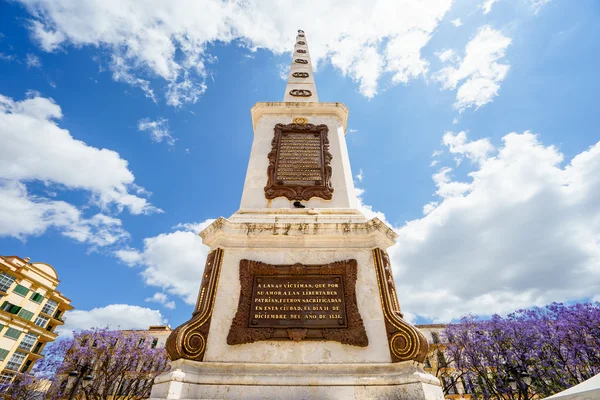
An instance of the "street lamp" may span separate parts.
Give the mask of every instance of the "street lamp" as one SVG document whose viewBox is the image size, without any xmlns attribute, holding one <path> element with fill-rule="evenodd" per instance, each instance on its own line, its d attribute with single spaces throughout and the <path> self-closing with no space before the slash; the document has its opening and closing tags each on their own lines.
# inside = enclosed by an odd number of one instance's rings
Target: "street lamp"
<svg viewBox="0 0 600 400">
<path fill-rule="evenodd" d="M 507 381 L 512 390 L 513 391 L 517 391 L 520 399 L 522 394 L 524 399 L 529 399 L 528 394 L 528 389 L 531 384 L 532 380 L 526 369 L 520 366 L 507 366 L 506 369 L 509 375 Z"/>
<path fill-rule="evenodd" d="M 76 366 L 76 369 L 69 373 L 69 377 L 76 377 L 76 380 L 69 396 L 69 400 L 73 400 L 78 389 L 82 379 L 85 381 L 89 381 L 93 379 L 91 373 L 93 369 L 86 363 L 86 364 Z"/>
</svg>

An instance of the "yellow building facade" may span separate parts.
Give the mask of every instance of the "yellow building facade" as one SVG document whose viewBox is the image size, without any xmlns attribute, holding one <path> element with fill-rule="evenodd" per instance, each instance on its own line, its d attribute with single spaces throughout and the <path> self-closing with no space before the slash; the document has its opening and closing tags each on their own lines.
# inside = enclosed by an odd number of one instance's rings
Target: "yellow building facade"
<svg viewBox="0 0 600 400">
<path fill-rule="evenodd" d="M 70 304 L 70 300 L 57 290 L 59 282 L 57 274 L 53 267 L 48 264 L 40 262 L 30 262 L 29 258 L 23 259 L 17 256 L 0 256 L 0 383 L 10 383 L 18 373 L 25 373 L 30 371 L 37 360 L 43 357 L 41 353 L 47 343 L 54 341 L 58 335 L 54 332 L 56 327 L 64 324 L 63 313 L 74 308 Z"/>
</svg>

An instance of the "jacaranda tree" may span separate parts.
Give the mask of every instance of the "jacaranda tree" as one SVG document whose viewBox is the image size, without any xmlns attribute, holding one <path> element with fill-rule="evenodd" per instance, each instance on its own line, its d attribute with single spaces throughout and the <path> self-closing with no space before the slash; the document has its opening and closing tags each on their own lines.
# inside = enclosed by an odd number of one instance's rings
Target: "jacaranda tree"
<svg viewBox="0 0 600 400">
<path fill-rule="evenodd" d="M 74 333 L 73 338 L 60 340 L 48 347 L 45 358 L 38 363 L 34 370 L 35 376 L 51 379 L 53 383 L 47 397 L 50 400 L 67 398 L 75 388 L 76 377 L 69 375 L 74 371 L 82 371 L 88 379 L 81 379 L 75 399 L 96 400 L 120 399 L 125 400 L 139 400 L 148 398 L 155 377 L 168 369 L 168 358 L 164 348 L 154 348 L 151 338 L 134 331 L 113 331 L 106 329 L 93 329 Z"/>
<path fill-rule="evenodd" d="M 517 311 L 504 318 L 496 315 L 485 321 L 472 316 L 463 318 L 460 323 L 448 325 L 442 335 L 446 346 L 445 352 L 454 364 L 444 373 L 460 377 L 474 393 L 474 398 L 487 399 L 517 399 L 524 400 L 549 396 L 586 380 L 600 372 L 600 303 L 588 303 L 569 305 L 554 303 L 544 307 Z M 524 384 L 530 380 L 530 385 Z"/>
</svg>

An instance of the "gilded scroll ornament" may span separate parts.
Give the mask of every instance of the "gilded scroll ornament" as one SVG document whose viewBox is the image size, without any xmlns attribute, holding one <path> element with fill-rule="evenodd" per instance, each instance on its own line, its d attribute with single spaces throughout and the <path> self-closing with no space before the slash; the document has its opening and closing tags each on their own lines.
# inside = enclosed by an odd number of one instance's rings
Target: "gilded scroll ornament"
<svg viewBox="0 0 600 400">
<path fill-rule="evenodd" d="M 297 44 L 301 45 L 305 45 L 307 44 L 303 41 L 298 41 Z"/>
<path fill-rule="evenodd" d="M 309 75 L 309 73 L 305 72 L 296 72 L 292 73 L 292 76 L 298 78 L 307 78 Z"/>
<path fill-rule="evenodd" d="M 302 30 L 298 30 L 298 33 L 303 34 L 304 34 L 304 31 Z"/>
<path fill-rule="evenodd" d="M 383 308 L 391 358 L 393 362 L 397 362 L 413 360 L 419 362 L 424 362 L 428 349 L 428 344 L 426 339 L 422 333 L 416 328 L 404 320 L 398 303 L 394 281 L 389 258 L 386 252 L 380 249 L 375 249 L 373 252 L 374 262 L 377 275 L 379 290 Z"/>
<path fill-rule="evenodd" d="M 217 249 L 209 253 L 206 262 L 202 281 L 196 305 L 195 310 L 191 319 L 178 327 L 171 333 L 166 342 L 166 350 L 171 360 L 186 359 L 202 362 L 206 348 L 206 341 L 208 334 L 214 306 L 216 291 L 218 284 L 223 254 L 223 249 Z"/>
<path fill-rule="evenodd" d="M 308 123 L 308 119 L 303 117 L 296 117 L 298 118 L 294 118 L 293 121 L 294 124 L 298 124 L 303 125 Z"/>
<path fill-rule="evenodd" d="M 308 64 L 308 61 L 304 59 L 295 59 L 294 62 L 300 64 Z"/>
<path fill-rule="evenodd" d="M 306 53 L 306 50 L 302 49 L 297 49 L 297 51 L 296 49 L 297 53 L 301 53 L 302 54 Z"/>
<path fill-rule="evenodd" d="M 293 89 L 289 92 L 291 96 L 298 97 L 309 97 L 313 94 L 312 93 L 310 90 L 306 89 Z"/>
</svg>

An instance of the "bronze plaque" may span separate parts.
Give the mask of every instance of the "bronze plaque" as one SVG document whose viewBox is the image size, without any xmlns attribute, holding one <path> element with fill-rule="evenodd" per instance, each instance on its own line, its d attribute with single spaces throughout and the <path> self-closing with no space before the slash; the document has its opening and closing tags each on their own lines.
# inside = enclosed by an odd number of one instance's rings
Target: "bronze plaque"
<svg viewBox="0 0 600 400">
<path fill-rule="evenodd" d="M 280 276 L 258 276 L 254 278 L 248 327 L 299 328 L 332 328 L 347 327 L 344 296 L 343 279 L 342 275 L 311 275 L 301 276 L 284 275 Z"/>
<path fill-rule="evenodd" d="M 358 308 L 356 298 L 357 260 L 351 259 L 326 264 L 314 265 L 295 264 L 291 265 L 274 265 L 252 260 L 241 260 L 239 265 L 240 283 L 240 294 L 237 312 L 232 322 L 227 341 L 230 346 L 264 340 L 331 340 L 351 345 L 364 347 L 368 345 L 368 338 Z"/>
<path fill-rule="evenodd" d="M 327 125 L 299 124 L 291 124 L 287 125 L 276 124 L 271 152 L 269 154 L 268 181 L 265 187 L 265 194 L 268 200 L 283 196 L 291 200 L 308 200 L 313 197 L 318 197 L 328 200 L 332 198 L 333 188 L 331 184 L 331 161 L 332 157 L 329 151 L 328 130 Z"/>
</svg>

